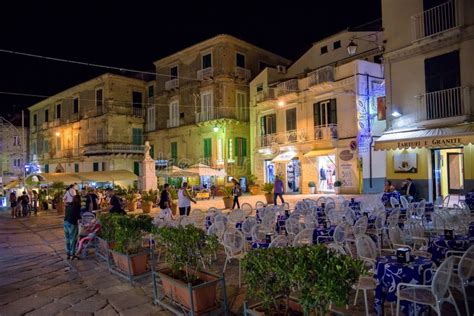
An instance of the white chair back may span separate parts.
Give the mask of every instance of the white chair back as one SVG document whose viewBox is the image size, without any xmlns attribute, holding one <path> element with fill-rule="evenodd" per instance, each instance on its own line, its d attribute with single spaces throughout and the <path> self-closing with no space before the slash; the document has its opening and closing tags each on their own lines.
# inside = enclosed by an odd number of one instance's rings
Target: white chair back
<svg viewBox="0 0 474 316">
<path fill-rule="evenodd" d="M 277 237 L 273 239 L 269 246 L 269 248 L 284 248 L 288 246 L 288 237 L 284 235 L 278 235 Z"/>
<path fill-rule="evenodd" d="M 249 216 L 252 215 L 253 211 L 253 209 L 251 205 L 252 204 L 247 203 L 243 203 L 241 206 L 241 210 L 247 215 L 245 216 Z"/>
<path fill-rule="evenodd" d="M 314 230 L 312 229 L 305 229 L 296 235 L 293 241 L 293 247 L 297 247 L 305 245 L 312 245 L 313 243 L 313 234 Z"/>
<path fill-rule="evenodd" d="M 240 231 L 234 228 L 229 228 L 224 232 L 223 237 L 223 243 L 225 250 L 228 255 L 232 256 L 241 252 L 242 252 L 243 248 L 244 248 L 245 240 L 244 234 Z"/>
</svg>

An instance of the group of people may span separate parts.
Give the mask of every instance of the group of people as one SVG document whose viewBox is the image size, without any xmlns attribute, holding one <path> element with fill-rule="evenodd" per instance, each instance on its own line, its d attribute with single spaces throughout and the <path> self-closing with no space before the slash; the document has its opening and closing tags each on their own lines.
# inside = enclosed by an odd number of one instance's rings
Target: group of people
<svg viewBox="0 0 474 316">
<path fill-rule="evenodd" d="M 394 192 L 398 191 L 402 196 L 409 196 L 416 199 L 417 197 L 417 190 L 415 185 L 412 179 L 410 178 L 406 178 L 402 183 L 402 184 L 399 190 L 397 190 L 390 180 L 385 180 L 384 192 Z"/>
<path fill-rule="evenodd" d="M 11 209 L 11 218 L 21 217 L 25 217 L 30 216 L 32 212 L 36 215 L 38 210 L 38 192 L 34 190 L 28 191 L 24 190 L 22 194 L 17 197 L 15 191 L 12 191 L 9 196 L 9 198 Z"/>
</svg>

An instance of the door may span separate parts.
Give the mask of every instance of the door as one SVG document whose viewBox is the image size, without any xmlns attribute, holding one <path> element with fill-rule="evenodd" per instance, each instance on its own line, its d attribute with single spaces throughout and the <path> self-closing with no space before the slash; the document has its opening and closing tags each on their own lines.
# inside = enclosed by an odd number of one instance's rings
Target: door
<svg viewBox="0 0 474 316">
<path fill-rule="evenodd" d="M 462 193 L 464 187 L 463 178 L 464 180 L 463 163 L 463 153 L 447 153 L 447 163 L 448 171 L 447 169 L 448 179 L 448 194 L 458 194 Z"/>
<path fill-rule="evenodd" d="M 297 131 L 296 133 L 297 126 L 296 119 L 297 121 L 296 114 L 296 108 L 294 108 L 286 110 L 286 121 L 287 141 L 289 142 L 293 142 L 297 141 Z"/>
<path fill-rule="evenodd" d="M 337 110 L 336 99 L 331 99 L 319 102 L 318 102 L 313 105 L 314 116 L 315 136 L 316 139 L 321 139 L 330 137 L 336 130 L 335 126 L 337 125 Z"/>
</svg>

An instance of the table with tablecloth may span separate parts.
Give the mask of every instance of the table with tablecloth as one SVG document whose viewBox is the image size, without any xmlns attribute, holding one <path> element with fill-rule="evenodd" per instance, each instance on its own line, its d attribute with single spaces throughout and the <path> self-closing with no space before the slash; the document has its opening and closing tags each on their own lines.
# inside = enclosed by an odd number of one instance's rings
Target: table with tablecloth
<svg viewBox="0 0 474 316">
<path fill-rule="evenodd" d="M 388 302 L 393 303 L 397 301 L 396 290 L 399 283 L 425 284 L 431 281 L 432 276 L 431 272 L 425 273 L 428 280 L 424 280 L 424 272 L 432 267 L 433 262 L 431 259 L 424 257 L 414 257 L 412 262 L 408 263 L 398 263 L 396 256 L 384 256 L 377 259 L 375 277 L 376 277 L 375 304 L 375 308 L 377 315 L 383 315 L 383 308 L 384 302 Z M 403 312 L 413 314 L 414 304 L 411 304 L 405 301 L 401 301 L 401 307 Z M 425 307 L 417 304 L 417 309 L 420 310 Z"/>
<path fill-rule="evenodd" d="M 400 204 L 400 194 L 398 191 L 395 191 L 391 192 L 384 192 L 381 198 L 382 203 L 386 206 L 391 206 L 391 204 L 390 200 L 392 197 L 397 199 L 397 200 Z"/>
<path fill-rule="evenodd" d="M 450 250 L 459 251 L 466 251 L 474 242 L 474 237 L 467 235 L 456 235 L 454 239 L 450 240 L 446 239 L 442 234 L 441 236 L 436 236 L 430 239 L 428 250 L 428 252 L 432 254 L 432 261 L 439 265 L 445 258 L 446 252 Z"/>
<path fill-rule="evenodd" d="M 465 201 L 468 206 L 470 210 L 474 210 L 474 192 L 468 192 L 465 196 Z"/>
<path fill-rule="evenodd" d="M 469 236 L 474 237 L 474 222 L 471 222 L 469 226 Z"/>
</svg>

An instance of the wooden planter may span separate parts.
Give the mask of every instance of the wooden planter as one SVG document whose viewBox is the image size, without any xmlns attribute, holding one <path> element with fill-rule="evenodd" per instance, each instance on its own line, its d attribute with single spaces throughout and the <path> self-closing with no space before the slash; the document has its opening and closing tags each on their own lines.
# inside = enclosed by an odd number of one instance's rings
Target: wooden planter
<svg viewBox="0 0 474 316">
<path fill-rule="evenodd" d="M 274 203 L 273 198 L 273 194 L 269 193 L 266 193 L 264 194 L 267 204 L 272 204 Z"/>
<path fill-rule="evenodd" d="M 108 251 L 108 250 L 113 249 L 114 245 L 115 247 L 115 242 L 113 241 L 106 241 L 106 240 L 99 237 L 97 237 L 98 245 L 99 252 L 105 256 L 107 255 Z"/>
<path fill-rule="evenodd" d="M 175 279 L 170 276 L 169 277 L 170 269 L 166 268 L 157 272 L 161 280 L 165 296 L 181 304 L 196 315 L 202 314 L 214 310 L 218 307 L 217 300 L 217 285 L 220 278 L 203 272 L 191 271 L 189 272 L 196 276 L 204 282 L 195 286 L 183 282 L 183 281 Z"/>
<path fill-rule="evenodd" d="M 340 194 L 340 187 L 334 187 L 335 194 Z"/>
<path fill-rule="evenodd" d="M 64 214 L 65 212 L 65 205 L 62 201 L 57 203 L 56 204 L 56 209 L 58 214 Z"/>
<path fill-rule="evenodd" d="M 315 189 L 317 188 L 313 187 L 309 187 L 310 193 L 311 194 L 315 194 Z"/>
<path fill-rule="evenodd" d="M 148 253 L 144 252 L 132 255 L 128 255 L 117 252 L 112 250 L 111 252 L 115 264 L 118 269 L 127 275 L 135 276 L 140 275 L 148 271 Z"/>
<path fill-rule="evenodd" d="M 252 195 L 258 195 L 260 193 L 260 189 L 259 185 L 249 185 L 249 191 L 251 194 Z"/>
<path fill-rule="evenodd" d="M 150 213 L 152 209 L 153 205 L 153 202 L 147 201 L 148 202 L 143 202 L 142 205 L 142 209 L 143 213 Z"/>
<path fill-rule="evenodd" d="M 137 207 L 137 202 L 128 202 L 127 207 L 128 211 L 131 212 L 135 212 Z"/>
<path fill-rule="evenodd" d="M 233 198 L 231 197 L 224 197 L 223 200 L 225 209 L 229 209 L 232 208 L 233 204 Z"/>
<path fill-rule="evenodd" d="M 244 302 L 244 315 L 249 316 L 266 316 L 265 312 L 262 307 L 264 303 L 259 303 L 249 306 L 248 307 L 247 302 Z M 303 309 L 297 300 L 298 299 L 292 298 L 290 297 L 288 304 L 289 309 L 294 312 L 291 314 L 299 314 L 304 315 L 303 310 Z M 283 301 L 283 298 L 279 300 Z"/>
</svg>

